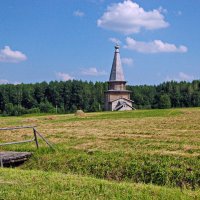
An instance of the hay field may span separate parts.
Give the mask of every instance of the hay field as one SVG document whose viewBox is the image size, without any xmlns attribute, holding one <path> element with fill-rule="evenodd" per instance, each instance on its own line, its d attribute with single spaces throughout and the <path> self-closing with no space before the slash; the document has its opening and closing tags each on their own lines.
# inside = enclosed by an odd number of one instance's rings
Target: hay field
<svg viewBox="0 0 200 200">
<path fill-rule="evenodd" d="M 53 143 L 58 146 L 61 145 L 65 149 L 73 148 L 79 150 L 90 151 L 115 152 L 151 154 L 166 155 L 171 155 L 185 157 L 196 157 L 200 156 L 200 109 L 177 109 L 175 110 L 157 110 L 141 111 L 106 113 L 89 113 L 82 117 L 77 117 L 73 115 L 55 115 L 16 117 L 1 117 L 0 127 L 8 127 L 19 126 L 36 125 L 38 130 Z M 32 135 L 32 131 L 22 130 L 16 131 L 2 131 L 0 135 L 0 141 L 9 141 L 26 139 Z"/>
<path fill-rule="evenodd" d="M 40 140 L 40 149 L 36 150 L 34 144 L 15 145 L 6 147 L 1 147 L 0 150 L 7 150 L 30 151 L 35 152 L 34 155 L 21 169 L 31 170 L 38 170 L 68 174 L 73 174 L 93 177 L 113 181 L 134 183 L 151 184 L 168 187 L 180 188 L 182 190 L 186 189 L 199 191 L 200 185 L 200 108 L 189 108 L 187 109 L 147 110 L 141 110 L 126 112 L 115 112 L 87 113 L 83 116 L 67 115 L 46 115 L 15 117 L 0 117 L 0 127 L 10 127 L 17 126 L 36 125 L 38 131 L 54 144 L 56 151 L 49 150 Z M 17 131 L 6 131 L 0 132 L 0 142 L 28 139 L 32 137 L 32 130 L 21 130 Z"/>
</svg>

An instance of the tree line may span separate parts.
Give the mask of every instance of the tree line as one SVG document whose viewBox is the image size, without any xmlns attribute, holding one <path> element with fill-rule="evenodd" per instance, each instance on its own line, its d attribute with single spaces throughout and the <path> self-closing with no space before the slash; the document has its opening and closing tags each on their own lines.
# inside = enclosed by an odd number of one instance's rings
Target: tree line
<svg viewBox="0 0 200 200">
<path fill-rule="evenodd" d="M 104 107 L 104 93 L 107 89 L 107 83 L 99 82 L 91 82 L 74 80 L 70 80 L 65 82 L 52 81 L 48 83 L 46 82 L 31 84 L 20 84 L 16 85 L 10 84 L 0 85 L 0 115 L 9 115 L 16 116 L 24 114 L 35 113 L 70 113 L 74 112 L 78 109 L 81 109 L 87 112 L 103 111 Z M 131 99 L 134 100 L 134 107 L 137 109 L 172 108 L 185 107 L 195 107 L 200 106 L 200 80 L 195 80 L 192 82 L 177 82 L 173 81 L 151 86 L 147 85 L 133 86 L 127 86 L 127 89 L 131 91 Z"/>
</svg>

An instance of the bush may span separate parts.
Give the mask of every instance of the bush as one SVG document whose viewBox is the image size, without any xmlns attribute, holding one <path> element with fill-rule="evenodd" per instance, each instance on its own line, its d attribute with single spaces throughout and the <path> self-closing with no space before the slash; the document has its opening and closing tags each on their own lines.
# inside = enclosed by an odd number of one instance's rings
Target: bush
<svg viewBox="0 0 200 200">
<path fill-rule="evenodd" d="M 3 114 L 5 116 L 19 116 L 25 114 L 27 114 L 27 110 L 23 107 L 20 105 L 14 105 L 14 107 L 12 103 L 9 103 L 5 105 L 5 110 Z"/>
<path fill-rule="evenodd" d="M 166 108 L 170 108 L 171 106 L 171 101 L 169 95 L 165 94 L 163 95 L 161 95 L 159 101 L 159 108 L 163 109 Z"/>
<path fill-rule="evenodd" d="M 40 113 L 40 109 L 38 108 L 34 108 L 27 110 L 27 113 L 30 114 L 36 113 Z"/>
<path fill-rule="evenodd" d="M 55 109 L 52 104 L 47 101 L 45 102 L 43 102 L 39 104 L 39 108 L 41 112 L 46 113 L 55 113 Z"/>
</svg>

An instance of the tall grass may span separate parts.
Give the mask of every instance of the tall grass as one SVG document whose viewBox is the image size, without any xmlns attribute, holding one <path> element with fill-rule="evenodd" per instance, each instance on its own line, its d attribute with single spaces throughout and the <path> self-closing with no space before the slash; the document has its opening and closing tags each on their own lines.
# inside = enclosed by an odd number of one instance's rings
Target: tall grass
<svg viewBox="0 0 200 200">
<path fill-rule="evenodd" d="M 200 159 L 171 156 L 163 155 L 146 155 L 130 154 L 126 154 L 122 152 L 115 153 L 99 152 L 88 152 L 77 150 L 70 149 L 68 150 L 64 150 L 60 147 L 56 152 L 43 152 L 41 151 L 33 155 L 32 159 L 23 166 L 21 167 L 24 169 L 36 169 L 48 171 L 58 171 L 64 173 L 70 173 L 93 176 L 93 177 L 119 181 L 126 181 L 140 183 L 148 183 L 164 186 L 176 187 L 185 188 L 195 189 L 200 187 L 200 172 L 199 168 L 200 164 Z"/>
<path fill-rule="evenodd" d="M 69 175 L 65 175 L 60 173 L 54 173 L 31 170 L 31 171 L 12 169 L 0 169 L 0 199 L 5 200 L 20 200 L 24 199 L 29 200 L 44 200 L 48 199 L 55 200 L 68 200 L 85 199 L 90 200 L 97 199 L 126 200 L 167 200 L 171 199 L 176 200 L 180 199 L 183 200 L 198 199 L 200 195 L 200 191 L 196 191 L 194 192 L 186 190 L 182 191 L 179 189 L 173 188 L 159 187 L 151 185 L 133 184 L 122 182 L 120 183 L 102 180 L 86 177 L 77 176 L 68 174 Z"/>
</svg>

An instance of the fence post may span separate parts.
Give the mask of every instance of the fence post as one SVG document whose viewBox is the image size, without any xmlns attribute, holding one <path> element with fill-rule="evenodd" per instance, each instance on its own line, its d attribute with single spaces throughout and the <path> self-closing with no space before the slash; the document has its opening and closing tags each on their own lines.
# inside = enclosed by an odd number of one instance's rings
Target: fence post
<svg viewBox="0 0 200 200">
<path fill-rule="evenodd" d="M 35 130 L 38 135 L 47 145 L 53 149 L 54 149 L 52 145 L 47 141 L 48 140 L 44 138 L 46 137 L 44 137 L 36 130 Z"/>
<path fill-rule="evenodd" d="M 3 159 L 4 158 L 0 157 L 0 164 L 2 165 L 0 165 L 3 169 Z"/>
<path fill-rule="evenodd" d="M 34 138 L 36 144 L 37 150 L 39 148 L 38 139 L 37 138 L 37 134 L 35 128 L 33 128 Z"/>
</svg>

